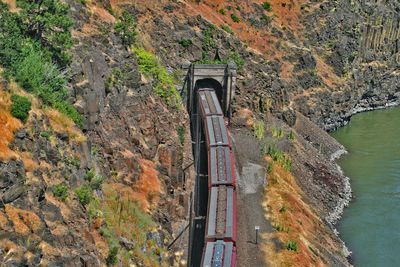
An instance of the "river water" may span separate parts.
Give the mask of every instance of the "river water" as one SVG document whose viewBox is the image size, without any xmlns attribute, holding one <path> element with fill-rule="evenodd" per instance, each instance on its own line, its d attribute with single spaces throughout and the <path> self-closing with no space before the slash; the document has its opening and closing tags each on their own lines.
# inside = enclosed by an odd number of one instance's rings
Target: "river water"
<svg viewBox="0 0 400 267">
<path fill-rule="evenodd" d="M 349 153 L 343 156 L 338 162 L 344 172 L 350 179 L 354 198 L 349 207 L 345 209 L 343 217 L 337 226 L 342 238 L 353 253 L 352 256 L 355 266 L 382 266 L 386 267 L 393 266 L 400 266 L 400 108 L 392 108 L 383 110 L 362 113 L 353 116 L 350 123 L 334 132 L 332 136 L 345 146 Z"/>
</svg>

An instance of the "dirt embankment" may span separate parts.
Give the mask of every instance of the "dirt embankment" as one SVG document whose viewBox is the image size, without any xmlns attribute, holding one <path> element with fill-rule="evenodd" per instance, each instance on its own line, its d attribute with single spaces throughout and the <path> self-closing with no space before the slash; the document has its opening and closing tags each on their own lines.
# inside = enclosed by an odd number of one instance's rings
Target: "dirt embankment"
<svg viewBox="0 0 400 267">
<path fill-rule="evenodd" d="M 238 225 L 240 230 L 238 234 L 238 257 L 240 266 L 246 266 L 246 261 L 259 266 L 347 266 L 347 251 L 342 241 L 335 235 L 332 223 L 332 211 L 348 201 L 349 195 L 346 195 L 343 176 L 337 169 L 331 157 L 332 153 L 342 148 L 337 142 L 307 119 L 299 115 L 297 124 L 294 128 L 290 128 L 282 121 L 270 115 L 258 120 L 247 110 L 243 110 L 235 114 L 231 128 L 237 162 L 238 176 Z M 260 226 L 259 244 L 255 244 L 255 226 Z"/>
</svg>

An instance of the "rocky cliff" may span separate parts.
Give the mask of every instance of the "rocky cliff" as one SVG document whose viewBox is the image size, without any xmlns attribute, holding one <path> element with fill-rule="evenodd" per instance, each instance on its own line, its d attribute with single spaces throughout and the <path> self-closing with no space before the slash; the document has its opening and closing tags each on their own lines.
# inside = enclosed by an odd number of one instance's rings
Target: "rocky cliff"
<svg viewBox="0 0 400 267">
<path fill-rule="evenodd" d="M 292 215 L 304 209 L 315 224 L 293 228 L 305 234 L 297 237 L 300 249 L 299 254 L 284 254 L 283 261 L 290 264 L 303 254 L 308 260 L 298 264 L 331 265 L 347 265 L 346 250 L 332 227 L 350 196 L 349 183 L 331 160 L 337 151 L 343 149 L 322 130 L 332 130 L 346 123 L 355 112 L 397 104 L 400 95 L 398 66 L 400 50 L 399 5 L 397 1 L 302 1 L 282 0 L 257 1 L 66 1 L 70 6 L 69 15 L 74 21 L 72 32 L 74 43 L 71 49 L 72 61 L 64 71 L 68 78 L 70 101 L 84 118 L 84 126 L 80 129 L 56 110 L 46 108 L 34 95 L 27 94 L 34 104 L 27 123 L 23 124 L 10 116 L 10 98 L 13 93 L 26 94 L 12 81 L 2 83 L 1 100 L 2 132 L 6 133 L 0 143 L 0 195 L 2 202 L 0 213 L 1 240 L 0 262 L 7 266 L 22 264 L 34 265 L 97 266 L 119 262 L 123 265 L 171 265 L 174 259 L 165 247 L 185 224 L 188 190 L 184 190 L 182 170 L 191 160 L 190 139 L 186 130 L 189 122 L 183 107 L 168 100 L 171 96 L 159 90 L 160 77 L 164 78 L 161 88 L 166 84 L 181 88 L 181 64 L 187 62 L 217 63 L 235 61 L 238 66 L 238 89 L 233 105 L 233 128 L 255 132 L 254 123 L 242 122 L 248 120 L 266 125 L 259 146 L 273 146 L 291 159 L 290 175 L 276 167 L 277 174 L 294 189 L 288 193 L 297 201 L 275 202 L 272 198 L 267 209 L 271 221 L 281 220 L 272 205 L 293 205 Z M 135 19 L 136 42 L 132 45 L 126 45 L 125 35 L 115 26 L 127 20 L 126 13 Z M 91 202 L 82 204 L 78 190 L 90 186 Z M 266 166 L 275 164 L 270 151 L 263 150 L 267 157 Z M 277 237 L 282 244 L 288 237 L 279 232 Z M 17 12 L 15 1 L 5 1 Z M 272 194 L 280 188 L 271 187 L 266 190 Z M 65 199 L 61 201 L 59 191 L 66 191 Z M 314 231 L 322 234 L 323 238 L 308 234 Z M 283 139 L 275 131 L 287 133 Z M 275 251 L 286 251 L 278 246 Z"/>
</svg>

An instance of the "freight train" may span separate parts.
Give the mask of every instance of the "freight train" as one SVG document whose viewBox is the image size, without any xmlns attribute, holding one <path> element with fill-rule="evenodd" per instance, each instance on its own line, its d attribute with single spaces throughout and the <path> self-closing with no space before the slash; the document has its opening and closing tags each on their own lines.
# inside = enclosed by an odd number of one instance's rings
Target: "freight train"
<svg viewBox="0 0 400 267">
<path fill-rule="evenodd" d="M 205 244 L 203 253 L 201 266 L 206 267 L 236 267 L 236 184 L 234 160 L 231 142 L 220 103 L 214 89 L 206 88 L 202 88 L 197 91 L 197 105 L 204 134 L 207 148 L 208 162 L 208 202 L 205 233 Z"/>
</svg>

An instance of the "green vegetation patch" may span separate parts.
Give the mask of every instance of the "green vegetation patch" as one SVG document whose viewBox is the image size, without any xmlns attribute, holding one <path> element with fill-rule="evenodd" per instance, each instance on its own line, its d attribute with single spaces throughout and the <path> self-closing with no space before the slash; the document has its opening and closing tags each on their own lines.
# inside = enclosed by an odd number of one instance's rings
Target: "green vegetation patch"
<svg viewBox="0 0 400 267">
<path fill-rule="evenodd" d="M 211 23 L 207 28 L 203 30 L 202 55 L 202 59 L 195 63 L 202 64 L 227 64 L 232 61 L 236 63 L 237 66 L 240 70 L 244 65 L 244 60 L 237 51 L 230 51 L 229 55 L 225 59 L 219 60 L 215 60 L 213 54 L 217 48 L 217 44 L 215 40 L 216 36 L 219 31 L 220 30 L 213 25 Z M 232 30 L 228 26 L 224 25 L 220 27 L 228 32 Z"/>
<path fill-rule="evenodd" d="M 265 131 L 265 125 L 263 121 L 255 121 L 253 125 L 253 129 L 255 137 L 259 140 L 263 140 L 264 139 Z"/>
<path fill-rule="evenodd" d="M 134 44 L 136 40 L 137 33 L 136 28 L 136 23 L 135 19 L 132 14 L 131 15 L 128 11 L 124 10 L 122 14 L 119 18 L 119 21 L 115 24 L 114 29 L 117 34 L 121 39 L 123 44 L 126 46 L 130 46 Z"/>
<path fill-rule="evenodd" d="M 293 240 L 291 240 L 287 242 L 284 246 L 287 250 L 292 251 L 297 251 L 297 242 Z"/>
<path fill-rule="evenodd" d="M 154 54 L 142 48 L 135 47 L 134 51 L 136 54 L 140 71 L 147 77 L 153 78 L 154 82 L 153 87 L 154 85 L 156 95 L 160 96 L 167 104 L 168 106 L 177 107 L 181 107 L 181 98 L 179 93 L 174 85 L 174 80 L 172 75 L 168 74 L 167 69 L 162 65 Z"/>
<path fill-rule="evenodd" d="M 224 24 L 224 25 L 221 26 L 222 29 L 228 33 L 233 35 L 234 33 L 232 29 L 228 26 Z"/>
<path fill-rule="evenodd" d="M 177 131 L 179 139 L 181 145 L 184 145 L 185 137 L 185 128 L 182 126 L 178 126 Z"/>
<path fill-rule="evenodd" d="M 239 23 L 240 21 L 240 19 L 236 14 L 232 13 L 231 16 L 232 21 L 236 23 Z"/>
<path fill-rule="evenodd" d="M 93 198 L 92 189 L 89 185 L 85 184 L 75 189 L 75 192 L 77 196 L 80 203 L 85 206 L 85 205 L 89 204 L 92 198 Z"/>
<path fill-rule="evenodd" d="M 265 153 L 271 157 L 273 161 L 277 162 L 279 165 L 283 167 L 286 171 L 290 171 L 292 166 L 292 162 L 290 158 L 281 151 L 276 148 L 273 146 L 269 146 L 266 152 L 265 150 Z"/>
<path fill-rule="evenodd" d="M 16 118 L 20 119 L 21 121 L 25 123 L 29 117 L 29 113 L 31 109 L 31 104 L 30 100 L 26 97 L 21 96 L 14 94 L 11 97 L 12 102 L 11 109 L 11 114 Z"/>
<path fill-rule="evenodd" d="M 0 3 L 0 62 L 5 71 L 6 78 L 13 78 L 26 90 L 36 95 L 42 100 L 45 105 L 53 107 L 57 109 L 72 119 L 78 126 L 82 127 L 82 119 L 80 115 L 72 105 L 68 103 L 68 99 L 69 95 L 66 87 L 67 81 L 66 77 L 61 73 L 60 68 L 66 66 L 70 61 L 70 55 L 68 51 L 72 44 L 72 39 L 69 30 L 72 25 L 72 22 L 67 15 L 69 6 L 57 0 L 49 0 L 41 2 L 18 0 L 17 5 L 21 10 L 17 13 L 13 13 L 9 11 L 7 5 Z"/>
<path fill-rule="evenodd" d="M 63 202 L 67 199 L 68 195 L 68 187 L 64 184 L 59 184 L 55 186 L 54 186 L 52 191 L 54 196 L 61 201 L 63 201 Z"/>
<path fill-rule="evenodd" d="M 191 39 L 183 39 L 178 42 L 182 47 L 186 48 L 190 47 L 193 43 Z"/>
<path fill-rule="evenodd" d="M 105 223 L 100 229 L 100 233 L 107 241 L 110 250 L 106 261 L 108 265 L 113 265 L 118 262 L 121 262 L 123 266 L 128 266 L 132 263 L 131 260 L 138 260 L 147 263 L 146 266 L 156 266 L 160 265 L 159 260 L 161 254 L 166 252 L 148 235 L 153 231 L 155 224 L 150 216 L 141 209 L 136 202 L 125 197 L 119 192 L 109 186 L 103 186 L 103 198 L 93 198 L 87 207 L 90 218 L 102 218 Z M 129 249 L 119 244 L 120 238 L 123 238 L 132 244 Z"/>
<path fill-rule="evenodd" d="M 226 13 L 225 9 L 222 8 L 218 10 L 219 13 L 223 15 L 226 15 Z"/>
<path fill-rule="evenodd" d="M 282 128 L 272 128 L 271 131 L 272 137 L 280 139 L 281 138 L 284 136 L 284 132 Z"/>
<path fill-rule="evenodd" d="M 262 3 L 262 7 L 265 8 L 263 9 L 269 12 L 273 11 L 272 10 L 272 7 L 270 3 L 267 1 L 266 1 Z"/>
</svg>

